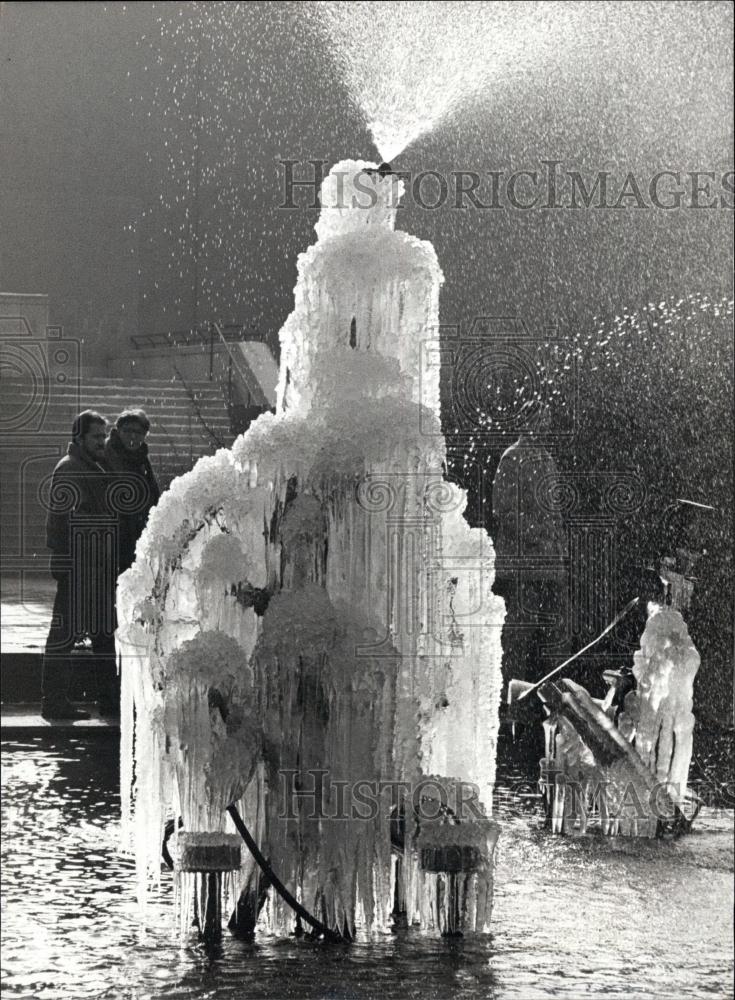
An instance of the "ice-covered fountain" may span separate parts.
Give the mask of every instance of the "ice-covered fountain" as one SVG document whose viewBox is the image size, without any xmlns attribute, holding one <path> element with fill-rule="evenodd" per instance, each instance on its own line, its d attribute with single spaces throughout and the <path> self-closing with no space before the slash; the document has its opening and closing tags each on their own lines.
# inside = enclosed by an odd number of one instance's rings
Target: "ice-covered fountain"
<svg viewBox="0 0 735 1000">
<path fill-rule="evenodd" d="M 302 906 L 330 931 L 350 937 L 386 931 L 396 919 L 433 933 L 488 929 L 492 897 L 492 856 L 498 828 L 489 817 L 495 766 L 503 601 L 492 594 L 493 556 L 490 538 L 464 521 L 465 494 L 443 477 L 445 448 L 440 429 L 438 368 L 421 364 L 425 342 L 437 333 L 441 271 L 431 245 L 393 228 L 403 182 L 365 162 L 344 161 L 324 179 L 316 243 L 299 257 L 294 309 L 282 329 L 277 412 L 261 416 L 245 435 L 174 482 L 152 514 L 132 568 L 121 580 L 118 594 L 122 664 L 122 781 L 124 841 L 135 851 L 141 900 L 160 879 L 162 837 L 168 821 L 178 831 L 171 839 L 182 928 L 212 909 L 211 893 L 222 881 L 225 912 L 238 908 L 246 929 L 291 934 L 295 921 L 290 906 L 268 884 L 250 852 L 242 849 L 226 807 L 234 805 L 272 871 Z"/>
</svg>

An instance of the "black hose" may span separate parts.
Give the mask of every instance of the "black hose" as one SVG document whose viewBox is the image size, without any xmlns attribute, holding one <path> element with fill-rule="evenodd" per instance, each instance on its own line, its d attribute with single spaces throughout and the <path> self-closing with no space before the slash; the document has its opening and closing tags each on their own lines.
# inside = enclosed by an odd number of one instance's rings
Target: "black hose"
<svg viewBox="0 0 735 1000">
<path fill-rule="evenodd" d="M 319 934 L 332 941 L 344 941 L 343 936 L 327 927 L 310 914 L 295 898 L 280 881 L 259 849 L 239 814 L 234 804 L 230 804 L 227 808 L 236 828 L 245 842 L 258 865 L 279 894 L 292 909 Z"/>
<path fill-rule="evenodd" d="M 168 848 L 168 843 L 171 837 L 174 833 L 176 829 L 176 820 L 171 819 L 166 822 L 164 830 L 164 836 L 161 847 L 161 851 L 162 859 L 168 869 L 173 871 L 174 865 L 173 859 Z M 183 820 L 179 817 L 178 824 L 179 830 L 183 825 Z"/>
</svg>

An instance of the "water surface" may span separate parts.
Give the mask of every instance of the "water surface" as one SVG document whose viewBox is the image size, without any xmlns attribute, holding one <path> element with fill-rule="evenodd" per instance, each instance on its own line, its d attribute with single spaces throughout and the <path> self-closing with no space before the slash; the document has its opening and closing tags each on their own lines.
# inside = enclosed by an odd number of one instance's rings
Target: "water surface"
<svg viewBox="0 0 735 1000">
<path fill-rule="evenodd" d="M 375 944 L 330 946 L 292 941 L 244 944 L 225 936 L 219 955 L 208 956 L 197 942 L 179 945 L 168 905 L 153 903 L 147 928 L 140 923 L 134 893 L 133 862 L 116 851 L 120 812 L 118 738 L 109 733 L 58 738 L 43 735 L 3 742 L 2 797 L 2 990 L 9 998 L 143 1000 L 242 1000 L 246 998 L 338 1000 L 488 998 L 633 998 L 732 997 L 733 813 L 708 811 L 698 819 L 693 835 L 675 842 L 552 838 L 542 831 L 536 803 L 512 792 L 513 774 L 507 768 L 498 799 L 498 815 L 503 827 L 497 859 L 494 932 L 488 940 L 435 941 L 410 934 L 393 935 Z"/>
</svg>

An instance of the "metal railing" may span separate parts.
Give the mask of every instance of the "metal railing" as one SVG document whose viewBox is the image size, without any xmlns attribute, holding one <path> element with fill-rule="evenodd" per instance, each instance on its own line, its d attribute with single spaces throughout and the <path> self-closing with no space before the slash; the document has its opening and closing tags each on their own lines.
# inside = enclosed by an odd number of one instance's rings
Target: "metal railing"
<svg viewBox="0 0 735 1000">
<path fill-rule="evenodd" d="M 228 343 L 245 340 L 263 342 L 266 337 L 260 329 L 236 324 L 219 324 L 209 323 L 205 325 L 181 330 L 174 330 L 163 333 L 149 334 L 138 334 L 131 336 L 130 340 L 136 350 L 189 346 L 199 346 L 206 347 L 210 345 L 214 336 L 212 328 L 216 326 L 222 339 Z"/>
<path fill-rule="evenodd" d="M 251 374 L 245 370 L 232 346 L 246 340 L 262 343 L 266 340 L 261 332 L 252 328 L 231 324 L 222 325 L 211 321 L 207 325 L 180 331 L 172 331 L 166 334 L 138 335 L 130 337 L 135 349 L 178 348 L 184 346 L 196 346 L 209 353 L 208 381 L 215 381 L 215 356 L 222 347 L 227 357 L 227 373 L 221 384 L 233 431 L 241 432 L 243 418 L 247 423 L 263 409 L 259 404 L 255 403 L 251 388 Z M 197 417 L 213 439 L 221 446 L 218 437 L 207 425 L 198 409 L 194 393 L 175 363 L 174 372 L 189 394 Z M 240 387 L 236 385 L 235 374 Z"/>
<path fill-rule="evenodd" d="M 217 448 L 222 448 L 226 446 L 225 443 L 213 429 L 209 425 L 204 417 L 195 392 L 176 365 L 174 365 L 174 369 L 176 376 L 183 386 L 189 398 L 194 414 L 207 434 Z"/>
</svg>

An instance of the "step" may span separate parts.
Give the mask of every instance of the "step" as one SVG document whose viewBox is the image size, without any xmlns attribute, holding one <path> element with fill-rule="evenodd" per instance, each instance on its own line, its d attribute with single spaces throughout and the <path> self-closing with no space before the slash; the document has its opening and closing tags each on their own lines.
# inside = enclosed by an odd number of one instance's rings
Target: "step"
<svg viewBox="0 0 735 1000">
<path fill-rule="evenodd" d="M 47 629 L 42 636 L 34 638 L 40 647 L 34 650 L 19 651 L 15 649 L 3 650 L 0 656 L 0 695 L 3 705 L 21 702 L 41 701 L 41 688 L 43 647 L 46 637 Z M 98 695 L 97 680 L 97 660 L 93 653 L 76 651 L 70 657 L 70 681 L 69 696 L 72 701 L 95 701 Z"/>
<path fill-rule="evenodd" d="M 167 450 L 174 454 L 186 443 L 187 449 L 190 443 L 199 448 L 216 443 L 212 436 L 229 443 L 236 437 L 231 433 L 229 423 L 217 421 L 206 421 L 206 428 L 198 420 L 190 425 L 166 424 L 158 425 L 147 440 L 149 451 L 155 454 L 164 454 Z M 14 454 L 20 458 L 19 443 L 15 445 L 8 441 L 9 433 L 0 449 L 8 458 Z M 48 444 L 57 448 L 61 442 L 57 438 Z M 34 446 L 38 450 L 38 443 Z"/>
<path fill-rule="evenodd" d="M 78 706 L 89 712 L 91 716 L 88 720 L 46 720 L 41 715 L 41 706 L 40 702 L 9 705 L 3 703 L 0 712 L 0 728 L 8 738 L 11 731 L 76 730 L 84 730 L 86 736 L 96 731 L 103 733 L 108 731 L 119 732 L 119 720 L 100 716 L 94 704 L 82 704 Z"/>
<path fill-rule="evenodd" d="M 209 401 L 213 404 L 224 405 L 225 397 L 219 387 L 208 384 L 198 388 L 191 387 L 191 393 L 179 386 L 162 388 L 120 387 L 90 386 L 86 382 L 77 387 L 54 387 L 45 397 L 46 405 L 63 404 L 70 404 L 82 398 L 95 398 L 108 400 L 111 407 L 114 400 L 131 407 L 144 403 L 155 404 L 165 401 L 180 404 L 191 404 L 193 398 L 197 403 Z M 20 399 L 25 400 L 30 397 L 28 387 L 21 384 L 9 384 L 3 381 L 0 385 L 5 399 Z M 37 402 L 40 403 L 45 398 L 39 395 Z"/>
<path fill-rule="evenodd" d="M 46 413 L 52 412 L 63 413 L 76 411 L 84 403 L 99 405 L 103 403 L 106 410 L 112 412 L 119 412 L 132 407 L 154 410 L 158 413 L 182 414 L 191 412 L 206 411 L 228 415 L 224 400 L 202 397 L 193 402 L 189 399 L 177 399 L 169 397 L 152 399 L 133 397 L 134 403 L 129 396 L 117 398 L 86 393 L 76 397 L 69 397 L 63 400 L 56 398 L 48 401 L 43 408 Z M 25 406 L 26 399 L 19 394 L 3 394 L 5 408 L 19 410 Z M 88 405 L 84 408 L 94 408 L 94 405 Z M 40 404 L 34 412 L 42 409 Z"/>
<path fill-rule="evenodd" d="M 51 619 L 56 586 L 47 572 L 48 551 L 44 558 L 37 560 L 40 569 L 14 576 L 4 574 L 2 582 L 2 633 L 0 637 L 0 693 L 3 704 L 40 701 L 43 654 Z M 98 665 L 98 659 L 91 649 L 73 650 L 70 656 L 70 697 L 72 701 L 94 701 L 98 694 L 96 678 Z"/>
<path fill-rule="evenodd" d="M 166 439 L 172 436 L 189 438 L 193 434 L 208 438 L 210 429 L 220 437 L 225 436 L 235 437 L 231 433 L 229 420 L 209 417 L 205 412 L 201 419 L 193 417 L 188 421 L 159 419 L 154 416 L 151 431 L 147 443 L 165 443 Z M 44 435 L 51 434 L 50 427 L 59 428 L 47 444 L 58 446 L 60 436 L 70 437 L 71 425 L 75 413 L 71 410 L 68 416 L 52 420 L 35 434 L 25 434 L 25 440 L 33 441 L 36 448 L 43 443 Z M 8 429 L 4 434 L 2 450 L 9 452 L 18 450 L 19 442 L 12 440 L 13 431 Z"/>
<path fill-rule="evenodd" d="M 219 421 L 229 424 L 229 415 L 223 403 L 215 402 L 199 403 L 195 405 L 188 401 L 178 404 L 144 401 L 139 400 L 140 406 L 148 414 L 153 429 L 158 424 L 173 420 L 188 420 L 197 421 L 200 415 L 210 421 Z M 81 408 L 104 410 L 103 415 L 110 420 L 130 406 L 128 402 L 114 407 L 107 399 L 104 406 L 92 397 L 86 396 L 80 400 L 67 404 L 51 403 L 45 407 L 44 417 L 49 423 L 52 418 L 59 418 L 70 421 Z M 20 400 L 15 407 L 12 399 L 4 398 L 4 407 L 6 411 L 22 412 Z M 40 413 L 40 409 L 32 415 L 36 421 Z"/>
<path fill-rule="evenodd" d="M 229 428 L 230 423 L 229 415 L 213 407 L 200 407 L 198 411 L 182 408 L 178 411 L 169 408 L 160 410 L 149 407 L 147 411 L 151 425 L 150 436 L 169 432 L 171 428 L 185 429 L 215 425 Z M 43 415 L 43 423 L 39 422 L 40 413 L 34 414 L 34 422 L 32 427 L 11 427 L 7 422 L 4 429 L 7 434 L 21 433 L 30 436 L 37 432 L 41 437 L 50 431 L 56 433 L 70 433 L 73 419 L 81 408 L 77 406 L 66 408 L 48 408 Z M 119 409 L 106 409 L 102 416 L 106 417 L 109 425 L 114 423 Z M 92 405 L 83 406 L 87 409 L 97 409 L 101 411 L 103 407 L 97 407 L 92 400 Z M 8 405 L 6 412 L 10 410 Z"/>
<path fill-rule="evenodd" d="M 4 703 L 40 701 L 42 660 L 51 619 L 56 587 L 47 570 L 49 553 L 46 549 L 44 560 L 39 560 L 39 570 L 15 576 L 4 575 L 2 583 L 2 633 L 0 637 L 0 692 Z M 91 649 L 76 650 L 70 655 L 72 700 L 95 700 L 97 693 L 96 679 L 97 659 Z"/>
<path fill-rule="evenodd" d="M 105 388 L 109 387 L 138 389 L 143 388 L 168 388 L 172 387 L 183 389 L 184 383 L 176 377 L 166 378 L 140 378 L 130 377 L 124 378 L 118 377 L 104 378 L 100 376 L 86 376 L 82 375 L 78 382 L 65 383 L 61 384 L 52 382 L 53 387 L 61 389 L 79 384 Z M 16 384 L 27 386 L 31 380 L 12 374 L 1 376 L 0 381 L 1 386 Z M 210 387 L 218 385 L 214 380 L 202 379 L 187 380 L 186 384 L 193 387 Z"/>
<path fill-rule="evenodd" d="M 47 399 L 41 400 L 34 416 L 43 418 L 42 429 L 23 433 L 9 428 L 0 441 L 0 459 L 4 471 L 0 501 L 0 515 L 3 525 L 1 549 L 4 558 L 20 569 L 44 563 L 48 560 L 45 538 L 46 513 L 38 502 L 38 491 L 66 449 L 63 440 L 70 431 L 72 419 L 81 408 L 97 409 L 110 419 L 126 408 L 139 407 L 147 411 L 152 423 L 148 444 L 150 459 L 160 486 L 165 490 L 175 478 L 189 471 L 201 457 L 212 455 L 220 448 L 230 446 L 236 437 L 231 431 L 230 418 L 224 395 L 218 381 L 194 380 L 185 385 L 177 378 L 102 377 L 89 375 L 65 386 L 46 383 Z M 31 395 L 29 381 L 16 377 L 4 377 L 0 382 L 0 401 L 4 415 L 22 412 Z M 24 465 L 26 458 L 32 456 L 42 441 L 50 454 Z"/>
<path fill-rule="evenodd" d="M 118 398 L 126 396 L 142 396 L 149 398 L 171 394 L 189 397 L 193 392 L 195 396 L 213 394 L 223 395 L 219 382 L 189 382 L 186 386 L 180 382 L 155 383 L 149 382 L 118 384 L 109 384 L 102 382 L 95 382 L 83 379 L 79 382 L 53 383 L 47 387 L 49 398 L 60 398 L 66 396 L 75 396 L 85 392 L 96 395 L 107 394 Z M 4 393 L 22 393 L 27 395 L 32 385 L 38 391 L 41 387 L 29 381 L 4 379 L 0 379 L 0 386 Z"/>
<path fill-rule="evenodd" d="M 205 442 L 211 440 L 211 433 L 220 439 L 234 440 L 235 435 L 231 431 L 229 421 L 210 419 L 203 414 L 203 422 L 197 419 L 185 423 L 177 422 L 155 421 L 146 444 L 156 452 L 166 445 L 169 439 L 173 439 L 177 447 L 182 440 L 199 439 Z M 73 418 L 71 414 L 67 418 L 53 421 L 52 426 L 59 428 L 53 435 L 49 428 L 41 429 L 36 433 L 31 435 L 26 434 L 19 440 L 12 440 L 12 431 L 7 430 L 4 434 L 0 450 L 7 454 L 18 453 L 20 445 L 27 441 L 38 452 L 39 446 L 58 447 L 62 437 L 70 440 L 71 423 Z"/>
<path fill-rule="evenodd" d="M 181 387 L 172 387 L 156 389 L 142 389 L 136 386 L 125 389 L 98 387 L 83 384 L 78 388 L 55 388 L 44 397 L 49 404 L 69 402 L 85 396 L 127 401 L 132 407 L 135 400 L 157 401 L 162 400 L 169 400 L 177 402 L 191 402 L 192 394 L 196 400 L 210 400 L 224 403 L 224 393 L 217 387 L 208 385 L 199 390 L 192 390 L 191 394 Z M 27 386 L 2 382 L 0 385 L 4 398 L 25 399 L 30 395 Z"/>
</svg>

